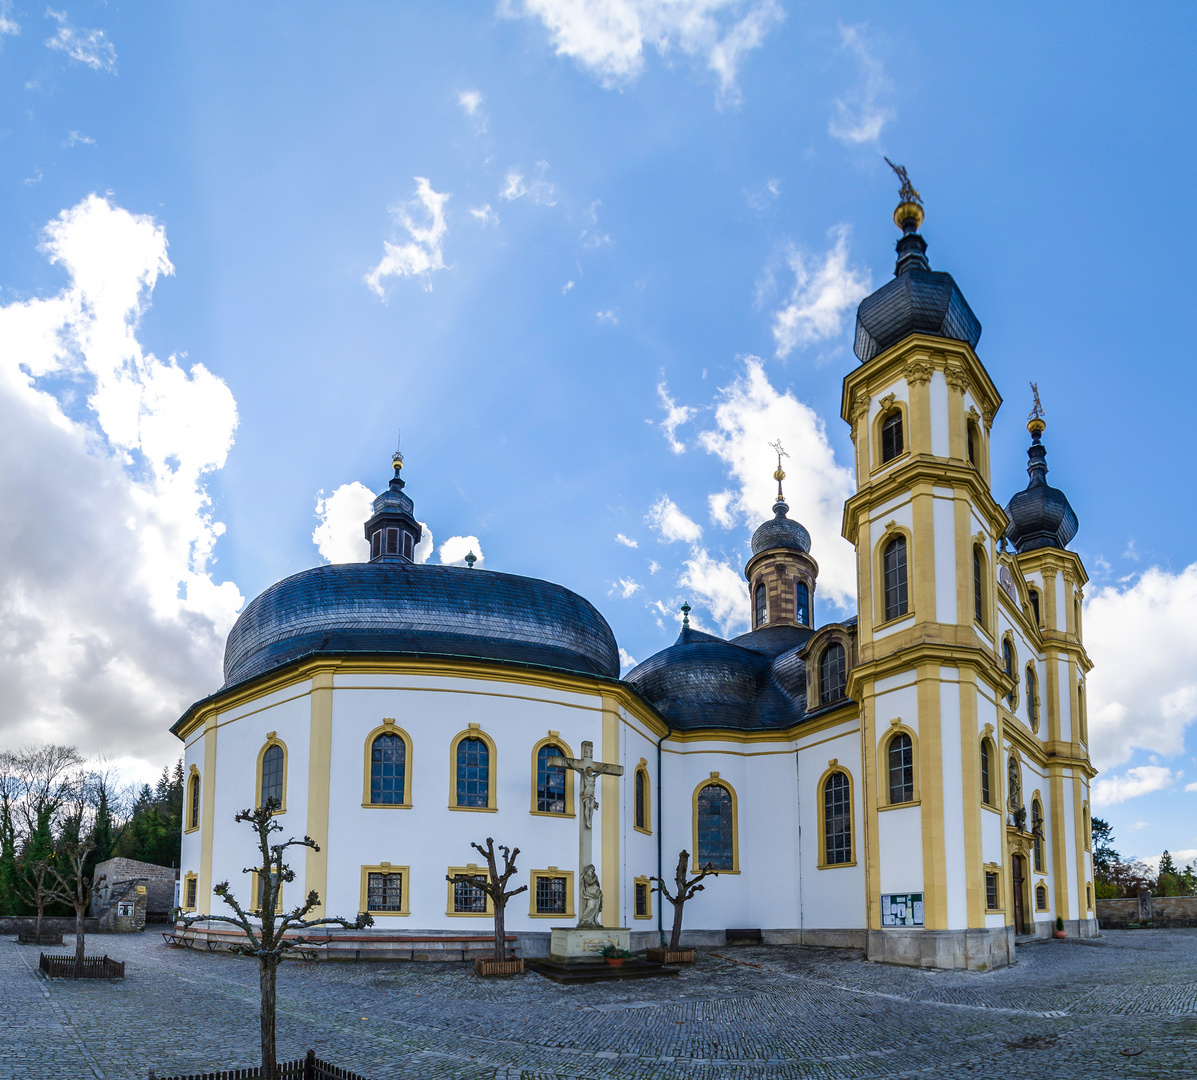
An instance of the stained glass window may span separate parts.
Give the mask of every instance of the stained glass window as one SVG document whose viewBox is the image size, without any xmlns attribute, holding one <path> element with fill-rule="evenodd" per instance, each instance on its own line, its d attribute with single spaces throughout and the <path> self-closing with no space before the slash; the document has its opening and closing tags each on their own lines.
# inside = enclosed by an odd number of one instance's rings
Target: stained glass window
<svg viewBox="0 0 1197 1080">
<path fill-rule="evenodd" d="M 463 738 L 458 742 L 456 754 L 457 805 L 465 807 L 487 807 L 489 803 L 489 746 L 480 738 Z"/>
<path fill-rule="evenodd" d="M 384 733 L 374 739 L 371 749 L 371 770 L 370 803 L 375 804 L 400 804 L 404 803 L 406 743 L 400 735 Z"/>
<path fill-rule="evenodd" d="M 697 799 L 698 830 L 698 863 L 700 867 L 712 864 L 715 870 L 731 870 L 734 866 L 734 831 L 731 794 L 724 785 L 712 783 L 702 788 Z"/>
</svg>

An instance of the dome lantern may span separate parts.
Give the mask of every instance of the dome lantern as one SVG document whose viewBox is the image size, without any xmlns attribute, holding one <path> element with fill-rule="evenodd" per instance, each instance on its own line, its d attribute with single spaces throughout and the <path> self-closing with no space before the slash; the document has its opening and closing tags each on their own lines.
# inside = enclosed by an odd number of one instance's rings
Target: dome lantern
<svg viewBox="0 0 1197 1080">
<path fill-rule="evenodd" d="M 398 448 L 392 456 L 393 475 L 386 490 L 374 498 L 372 515 L 364 526 L 365 536 L 370 545 L 370 562 L 413 561 L 415 547 L 419 544 L 422 534 L 422 527 L 414 517 L 412 500 L 404 491 L 405 483 L 401 476 L 404 461 L 402 453 Z"/>
<path fill-rule="evenodd" d="M 1029 416 L 1027 427 L 1032 439 L 1028 452 L 1027 471 L 1030 479 L 1027 488 L 1013 496 L 1005 509 L 1010 522 L 1003 536 L 1019 553 L 1048 547 L 1065 549 L 1078 530 L 1079 522 L 1065 494 L 1047 483 L 1046 449 L 1040 441 L 1046 426 L 1036 384 L 1032 383 L 1034 406 Z"/>
</svg>

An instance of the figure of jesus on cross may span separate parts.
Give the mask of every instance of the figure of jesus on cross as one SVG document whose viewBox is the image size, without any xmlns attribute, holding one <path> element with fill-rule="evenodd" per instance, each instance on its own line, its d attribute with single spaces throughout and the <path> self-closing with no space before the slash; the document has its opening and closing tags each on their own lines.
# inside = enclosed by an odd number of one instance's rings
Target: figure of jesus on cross
<svg viewBox="0 0 1197 1080">
<path fill-rule="evenodd" d="M 592 857 L 593 816 L 598 804 L 595 792 L 597 779 L 600 775 L 621 776 L 624 770 L 622 766 L 597 762 L 593 758 L 593 743 L 585 740 L 581 745 L 581 758 L 553 756 L 546 761 L 549 766 L 572 769 L 579 774 L 581 786 L 580 802 L 581 806 L 579 859 L 582 885 L 582 900 L 578 927 L 597 927 L 602 905 L 602 895 Z"/>
</svg>

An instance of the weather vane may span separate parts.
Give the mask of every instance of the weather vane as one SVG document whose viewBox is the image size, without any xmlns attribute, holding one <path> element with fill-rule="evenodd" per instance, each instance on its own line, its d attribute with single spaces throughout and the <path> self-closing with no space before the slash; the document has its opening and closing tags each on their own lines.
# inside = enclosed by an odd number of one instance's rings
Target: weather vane
<svg viewBox="0 0 1197 1080">
<path fill-rule="evenodd" d="M 396 449 L 392 458 L 392 463 L 397 473 L 402 468 L 404 459 L 401 449 L 401 429 L 398 429 Z"/>
<path fill-rule="evenodd" d="M 1031 381 L 1030 385 L 1033 392 L 1034 402 L 1032 411 L 1028 415 L 1028 421 L 1043 420 L 1045 414 L 1040 401 L 1037 383 Z"/>
<path fill-rule="evenodd" d="M 774 451 L 777 455 L 778 461 L 778 465 L 773 478 L 778 482 L 778 491 L 777 502 L 784 502 L 784 497 L 782 491 L 782 482 L 786 475 L 782 467 L 781 460 L 783 456 L 788 457 L 789 455 L 784 449 L 779 438 L 775 441 L 768 444 Z"/>
<path fill-rule="evenodd" d="M 913 202 L 923 206 L 921 196 L 911 183 L 905 167 L 894 163 L 886 156 L 884 159 L 898 176 L 901 182 L 900 197 L 904 202 Z"/>
</svg>

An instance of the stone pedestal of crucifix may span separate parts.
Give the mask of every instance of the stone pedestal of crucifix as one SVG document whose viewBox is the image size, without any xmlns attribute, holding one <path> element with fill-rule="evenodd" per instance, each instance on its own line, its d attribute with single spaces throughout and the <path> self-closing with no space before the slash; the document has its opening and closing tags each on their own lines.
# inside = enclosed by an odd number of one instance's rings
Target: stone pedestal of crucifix
<svg viewBox="0 0 1197 1080">
<path fill-rule="evenodd" d="M 603 902 L 603 893 L 593 858 L 593 818 L 598 806 L 596 788 L 598 777 L 604 775 L 622 776 L 624 767 L 595 761 L 593 757 L 593 742 L 583 741 L 581 758 L 551 757 L 548 765 L 575 770 L 579 775 L 580 786 L 579 853 L 580 884 L 579 893 L 579 919 L 576 927 L 552 927 L 551 932 L 551 957 L 560 960 L 594 959 L 601 957 L 603 948 L 609 944 L 625 950 L 630 949 L 630 929 L 600 926 L 600 918 Z"/>
</svg>

